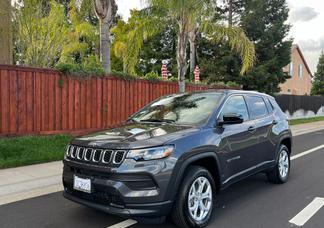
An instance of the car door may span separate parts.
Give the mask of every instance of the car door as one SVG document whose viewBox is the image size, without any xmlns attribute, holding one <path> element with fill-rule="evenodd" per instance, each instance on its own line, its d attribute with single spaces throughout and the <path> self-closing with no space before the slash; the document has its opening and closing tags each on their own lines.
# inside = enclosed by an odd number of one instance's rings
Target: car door
<svg viewBox="0 0 324 228">
<path fill-rule="evenodd" d="M 273 158 L 274 149 L 274 145 L 271 141 L 272 128 L 274 124 L 276 124 L 273 117 L 267 108 L 266 103 L 263 97 L 254 95 L 250 95 L 246 97 L 251 119 L 255 122 L 255 130 L 254 135 L 256 143 L 251 152 L 251 153 L 255 159 L 255 166 L 261 166 L 271 162 L 271 158 Z"/>
<path fill-rule="evenodd" d="M 250 119 L 248 110 L 247 105 L 245 99 L 243 95 L 235 95 L 230 97 L 229 97 L 223 106 L 219 115 L 218 119 L 222 122 L 222 118 L 225 114 L 234 113 L 242 115 L 244 122 L 240 124 L 226 124 L 219 128 L 218 128 L 220 132 L 217 133 L 221 136 L 219 147 L 219 155 L 222 161 L 223 179 L 223 184 L 229 183 L 249 172 L 251 168 L 255 163 L 254 157 L 251 154 L 251 150 L 255 147 L 256 141 L 254 137 L 255 130 L 255 125 L 254 121 Z"/>
</svg>

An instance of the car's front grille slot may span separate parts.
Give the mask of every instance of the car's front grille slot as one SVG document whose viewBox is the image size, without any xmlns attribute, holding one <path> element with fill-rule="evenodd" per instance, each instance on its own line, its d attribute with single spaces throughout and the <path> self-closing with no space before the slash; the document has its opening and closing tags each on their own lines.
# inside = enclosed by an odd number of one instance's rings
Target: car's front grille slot
<svg viewBox="0 0 324 228">
<path fill-rule="evenodd" d="M 92 154 L 93 149 L 88 148 L 88 150 L 87 148 L 85 154 L 84 159 L 86 161 L 90 161 Z"/>
<path fill-rule="evenodd" d="M 109 150 L 105 150 L 103 154 L 102 161 L 103 163 L 107 164 L 111 162 L 113 153 L 115 151 Z"/>
<path fill-rule="evenodd" d="M 82 161 L 84 162 L 101 164 L 105 165 L 110 164 L 115 165 L 119 165 L 124 161 L 127 151 L 125 150 L 108 150 L 89 148 L 82 147 L 71 145 L 70 144 L 67 148 L 66 153 L 66 157 L 72 160 Z"/>
<path fill-rule="evenodd" d="M 113 162 L 115 164 L 120 164 L 123 160 L 125 155 L 125 151 L 123 151 L 119 150 L 115 152 Z"/>
</svg>

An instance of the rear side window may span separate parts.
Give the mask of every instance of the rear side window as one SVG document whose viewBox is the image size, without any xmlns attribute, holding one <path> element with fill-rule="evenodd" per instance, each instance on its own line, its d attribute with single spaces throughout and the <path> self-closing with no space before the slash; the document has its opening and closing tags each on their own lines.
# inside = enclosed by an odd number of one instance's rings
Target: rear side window
<svg viewBox="0 0 324 228">
<path fill-rule="evenodd" d="M 265 99 L 267 107 L 270 113 L 272 113 L 274 109 L 274 108 L 269 99 Z"/>
<path fill-rule="evenodd" d="M 268 111 L 265 103 L 263 99 L 263 98 L 256 96 L 249 96 L 247 102 L 249 107 L 251 119 L 256 119 L 264 117 L 268 115 Z"/>
</svg>

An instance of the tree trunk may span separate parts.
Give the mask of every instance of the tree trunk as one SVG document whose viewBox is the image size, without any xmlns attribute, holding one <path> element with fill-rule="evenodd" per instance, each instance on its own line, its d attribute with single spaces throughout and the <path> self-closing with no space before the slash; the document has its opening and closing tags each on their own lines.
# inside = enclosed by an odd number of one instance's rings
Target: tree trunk
<svg viewBox="0 0 324 228">
<path fill-rule="evenodd" d="M 229 13 L 228 18 L 228 23 L 229 27 L 232 27 L 233 25 L 233 0 L 228 0 Z"/>
<path fill-rule="evenodd" d="M 98 18 L 100 22 L 100 59 L 103 67 L 106 73 L 111 73 L 110 54 L 110 33 L 109 29 L 113 21 L 113 20 L 116 16 L 117 10 L 117 6 L 115 0 L 93 0 L 95 11 Z"/>
<path fill-rule="evenodd" d="M 193 73 L 195 69 L 196 65 L 196 32 L 197 31 L 194 30 L 190 31 L 189 35 L 190 51 L 190 73 Z"/>
<path fill-rule="evenodd" d="M 100 59 L 102 63 L 102 65 L 106 73 L 111 73 L 110 54 L 110 41 L 109 22 L 107 16 L 105 19 L 101 20 L 100 21 Z"/>
<path fill-rule="evenodd" d="M 10 0 L 0 0 L 0 64 L 12 64 L 12 39 L 11 20 L 11 9 Z"/>
<path fill-rule="evenodd" d="M 178 71 L 179 91 L 180 93 L 184 93 L 185 91 L 185 77 L 187 69 L 187 61 L 186 63 L 187 58 L 186 47 L 187 47 L 188 39 L 184 26 L 180 24 L 179 29 L 178 37 L 177 50 L 177 61 Z"/>
</svg>

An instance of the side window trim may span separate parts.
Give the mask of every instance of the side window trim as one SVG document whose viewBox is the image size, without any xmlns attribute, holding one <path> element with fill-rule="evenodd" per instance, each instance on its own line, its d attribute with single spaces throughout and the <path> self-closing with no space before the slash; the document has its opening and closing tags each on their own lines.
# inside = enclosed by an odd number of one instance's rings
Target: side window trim
<svg viewBox="0 0 324 228">
<path fill-rule="evenodd" d="M 243 122 L 246 122 L 251 121 L 251 116 L 250 114 L 248 105 L 246 99 L 245 94 L 234 94 L 227 97 L 227 98 L 224 102 L 217 116 L 217 119 L 219 119 L 222 114 L 223 110 L 226 105 L 230 100 L 231 99 L 234 97 L 242 97 L 245 104 L 246 110 L 247 110 L 248 118 L 248 119 Z"/>
</svg>

